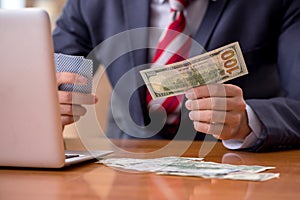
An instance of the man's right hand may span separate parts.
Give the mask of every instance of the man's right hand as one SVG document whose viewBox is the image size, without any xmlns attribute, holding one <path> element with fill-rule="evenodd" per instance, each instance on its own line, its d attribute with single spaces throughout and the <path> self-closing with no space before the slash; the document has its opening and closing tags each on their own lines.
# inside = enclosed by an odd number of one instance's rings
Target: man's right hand
<svg viewBox="0 0 300 200">
<path fill-rule="evenodd" d="M 93 94 L 87 94 L 74 92 L 64 91 L 60 91 L 59 89 L 58 93 L 60 106 L 61 119 L 63 128 L 66 125 L 70 124 L 79 120 L 81 116 L 82 116 L 86 113 L 86 109 L 81 105 L 89 105 L 97 103 L 97 97 Z M 74 73 L 66 72 L 57 72 L 56 76 L 57 80 L 57 83 L 58 87 L 62 84 L 74 84 L 85 85 L 87 82 L 87 78 L 84 77 Z"/>
</svg>

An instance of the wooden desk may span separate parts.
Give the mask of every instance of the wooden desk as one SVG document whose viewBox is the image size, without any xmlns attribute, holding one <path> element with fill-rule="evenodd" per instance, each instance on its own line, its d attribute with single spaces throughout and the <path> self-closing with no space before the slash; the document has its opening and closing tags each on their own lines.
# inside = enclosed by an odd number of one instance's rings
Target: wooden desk
<svg viewBox="0 0 300 200">
<path fill-rule="evenodd" d="M 236 164 L 255 164 L 260 165 L 275 166 L 276 170 L 270 170 L 270 172 L 278 172 L 281 174 L 279 179 L 275 179 L 264 182 L 233 181 L 229 180 L 216 180 L 188 177 L 163 176 L 152 174 L 132 173 L 128 173 L 116 170 L 94 163 L 90 163 L 60 170 L 8 169 L 10 168 L 0 168 L 0 200 L 28 199 L 33 200 L 37 199 L 40 200 L 93 199 L 114 199 L 121 200 L 128 199 L 132 200 L 139 199 L 151 199 L 155 200 L 164 199 L 180 200 L 191 199 L 265 199 L 300 199 L 300 150 L 296 150 L 270 153 L 258 153 L 236 152 L 226 150 L 221 143 L 217 143 L 209 154 L 205 158 L 206 161 L 212 161 Z M 151 152 L 164 147 L 169 141 L 116 141 L 114 142 L 127 151 L 134 152 Z M 197 156 L 202 142 L 194 142 L 183 155 L 186 156 Z M 73 140 L 67 140 L 67 147 L 70 149 L 81 149 L 82 146 L 80 142 Z M 183 146 L 185 146 L 185 142 L 176 142 L 177 148 L 173 148 L 174 152 Z M 130 154 L 124 152 L 116 152 L 115 156 L 125 156 Z M 171 155 L 173 150 L 171 148 L 164 153 Z"/>
</svg>

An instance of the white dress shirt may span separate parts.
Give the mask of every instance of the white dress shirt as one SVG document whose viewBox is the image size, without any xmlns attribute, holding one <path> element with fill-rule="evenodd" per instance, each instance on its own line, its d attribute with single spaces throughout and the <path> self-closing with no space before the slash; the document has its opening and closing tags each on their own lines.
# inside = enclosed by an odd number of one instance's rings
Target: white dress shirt
<svg viewBox="0 0 300 200">
<path fill-rule="evenodd" d="M 260 121 L 250 106 L 247 105 L 246 108 L 248 119 L 249 125 L 253 132 L 252 132 L 243 140 L 222 140 L 224 146 L 229 149 L 240 149 L 252 147 L 260 137 L 261 129 L 262 129 L 262 125 Z M 187 26 L 191 35 L 195 35 L 199 28 L 208 6 L 209 0 L 190 0 L 189 6 L 187 8 L 184 12 L 186 18 Z M 169 0 L 151 0 L 151 17 L 150 26 L 153 27 L 163 28 L 167 28 L 172 21 L 173 15 L 170 11 L 170 7 L 168 1 Z M 154 44 L 158 43 L 157 39 L 155 39 L 150 35 L 149 43 Z M 150 52 L 149 58 L 152 58 L 155 54 L 154 50 Z"/>
</svg>

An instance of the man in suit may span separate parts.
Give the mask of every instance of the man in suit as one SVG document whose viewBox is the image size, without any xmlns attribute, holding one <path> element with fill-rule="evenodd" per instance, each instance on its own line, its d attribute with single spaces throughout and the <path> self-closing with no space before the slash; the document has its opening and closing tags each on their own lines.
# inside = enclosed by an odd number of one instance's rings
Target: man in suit
<svg viewBox="0 0 300 200">
<path fill-rule="evenodd" d="M 162 125 L 160 115 L 149 116 L 145 98 L 146 90 L 145 86 L 141 86 L 141 79 L 137 71 L 148 67 L 149 59 L 153 55 L 147 47 L 152 36 L 146 33 L 137 35 L 136 31 L 143 31 L 150 27 L 164 28 L 166 24 L 164 17 L 171 18 L 164 11 L 169 3 L 169 0 L 69 0 L 66 4 L 53 34 L 55 51 L 67 54 L 88 56 L 96 47 L 101 46 L 92 56 L 98 61 L 107 65 L 106 71 L 114 90 L 113 107 L 110 111 L 107 134 L 109 137 L 122 138 L 154 138 L 203 139 L 203 133 L 222 139 L 225 146 L 232 149 L 244 149 L 255 151 L 296 147 L 300 145 L 300 91 L 298 87 L 300 72 L 300 2 L 296 0 L 277 1 L 271 0 L 262 1 L 258 0 L 247 1 L 233 0 L 190 0 L 189 5 L 184 13 L 193 39 L 209 51 L 236 41 L 240 44 L 248 68 L 249 74 L 226 83 L 200 87 L 187 91 L 182 110 L 180 126 Z M 69 109 L 72 104 L 72 95 L 66 92 L 59 91 L 63 126 L 79 119 L 86 112 L 81 105 L 74 105 L 76 109 Z M 125 46 L 132 50 L 136 41 L 144 42 L 145 49 L 137 49 L 133 51 L 129 51 L 110 62 L 97 58 L 97 53 L 107 50 L 106 55 L 110 55 L 113 49 L 121 48 Z M 113 48 L 105 49 L 103 43 L 109 38 L 130 30 L 137 30 L 132 34 L 128 34 L 122 42 L 115 44 Z M 61 72 L 58 76 L 58 84 L 67 83 L 73 83 L 77 75 Z M 96 98 L 92 95 L 83 97 L 81 104 L 97 102 Z M 127 79 L 131 81 L 124 87 L 118 88 L 124 74 L 128 75 Z M 213 121 L 211 118 L 218 115 L 225 116 L 226 119 Z M 226 102 L 226 108 L 218 107 L 220 99 Z M 121 102 L 130 99 L 127 106 Z M 193 53 L 197 54 L 203 53 L 198 49 Z M 128 117 L 127 109 L 131 112 Z M 128 97 L 128 93 L 133 94 Z"/>
</svg>

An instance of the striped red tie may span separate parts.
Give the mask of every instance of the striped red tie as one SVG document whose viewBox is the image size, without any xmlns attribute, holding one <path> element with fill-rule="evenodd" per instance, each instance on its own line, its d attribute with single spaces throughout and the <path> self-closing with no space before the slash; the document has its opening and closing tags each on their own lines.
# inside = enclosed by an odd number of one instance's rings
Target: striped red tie
<svg viewBox="0 0 300 200">
<path fill-rule="evenodd" d="M 162 65 L 169 64 L 181 61 L 188 58 L 191 45 L 191 38 L 182 34 L 188 34 L 185 17 L 183 11 L 183 9 L 188 5 L 188 0 L 169 0 L 170 7 L 174 17 L 173 21 L 163 33 L 160 39 L 155 53 L 152 62 Z M 178 125 L 179 123 L 180 110 L 183 98 L 183 94 L 175 97 L 170 97 L 162 99 L 154 100 L 151 97 L 150 93 L 147 91 L 146 101 L 147 101 L 148 108 L 155 105 L 160 105 L 166 110 L 167 114 L 167 124 Z"/>
</svg>

